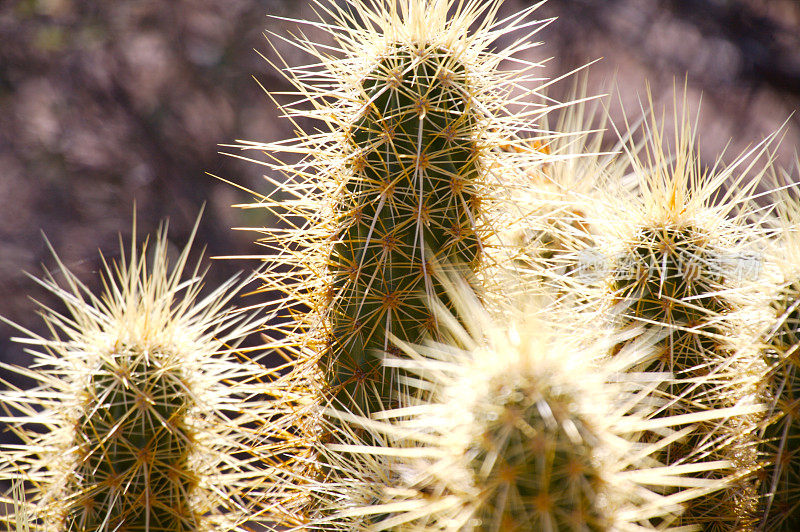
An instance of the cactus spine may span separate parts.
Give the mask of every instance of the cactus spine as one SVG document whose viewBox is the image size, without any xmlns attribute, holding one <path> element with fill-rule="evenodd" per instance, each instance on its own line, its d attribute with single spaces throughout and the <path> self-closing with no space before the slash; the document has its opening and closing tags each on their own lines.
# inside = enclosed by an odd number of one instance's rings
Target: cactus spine
<svg viewBox="0 0 800 532">
<path fill-rule="evenodd" d="M 24 508 L 36 530 L 65 532 L 128 531 L 198 531 L 237 530 L 249 518 L 245 494 L 259 471 L 234 455 L 247 448 L 245 425 L 266 414 L 258 403 L 240 404 L 256 392 L 230 382 L 259 378 L 263 372 L 257 365 L 232 354 L 230 348 L 259 326 L 259 319 L 223 309 L 233 296 L 234 280 L 229 281 L 198 302 L 202 275 L 196 268 L 189 279 L 181 278 L 190 253 L 187 245 L 172 270 L 167 261 L 166 225 L 157 236 L 151 268 L 133 243 L 129 259 L 114 265 L 106 265 L 105 294 L 96 298 L 61 262 L 57 263 L 67 285 L 64 289 L 51 277 L 39 282 L 63 301 L 70 313 L 66 316 L 45 308 L 44 317 L 55 338 L 30 337 L 18 341 L 42 347 L 36 362 L 46 370 L 12 369 L 41 383 L 33 390 L 8 390 L 1 393 L 5 404 L 19 415 L 5 418 L 26 445 L 5 449 L 0 462 L 0 477 L 29 481 L 32 488 Z M 36 430 L 43 424 L 50 432 Z"/>
<path fill-rule="evenodd" d="M 706 175 L 700 168 L 693 150 L 694 138 L 687 116 L 676 113 L 676 147 L 673 162 L 664 154 L 662 130 L 651 111 L 646 162 L 632 156 L 632 167 L 640 179 L 643 199 L 632 220 L 619 235 L 622 244 L 616 257 L 615 272 L 609 284 L 612 299 L 623 316 L 619 325 L 646 324 L 650 330 L 664 333 L 656 354 L 641 370 L 669 372 L 674 376 L 657 392 L 672 399 L 656 416 L 663 418 L 703 412 L 711 414 L 733 407 L 730 417 L 700 422 L 690 438 L 667 445 L 659 459 L 669 466 L 713 460 L 730 461 L 729 470 L 714 470 L 700 475 L 707 479 L 727 477 L 729 486 L 691 503 L 680 520 L 684 525 L 701 525 L 704 530 L 751 530 L 757 520 L 757 427 L 762 418 L 764 368 L 755 342 L 759 333 L 748 329 L 748 322 L 758 315 L 759 298 L 751 275 L 757 274 L 757 264 L 747 263 L 747 245 L 757 237 L 757 230 L 743 222 L 751 211 L 746 199 L 761 174 L 746 182 L 742 176 L 734 180 L 729 193 L 717 192 L 722 183 L 737 171 L 743 176 L 755 163 L 744 157 L 718 174 Z M 629 205 L 631 198 L 617 197 L 613 204 Z M 736 265 L 755 266 L 756 271 L 736 271 Z M 750 154 L 765 153 L 767 141 Z M 730 220 L 726 216 L 737 207 L 740 212 Z"/>
</svg>

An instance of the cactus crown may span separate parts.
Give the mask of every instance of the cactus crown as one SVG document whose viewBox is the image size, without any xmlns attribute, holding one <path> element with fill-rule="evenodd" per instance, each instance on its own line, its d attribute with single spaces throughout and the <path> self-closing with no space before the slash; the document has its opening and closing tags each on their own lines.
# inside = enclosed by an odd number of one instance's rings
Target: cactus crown
<svg viewBox="0 0 800 532">
<path fill-rule="evenodd" d="M 602 394 L 584 389 L 585 381 L 574 387 L 569 384 L 575 376 L 547 359 L 548 339 L 540 343 L 524 337 L 516 347 L 521 351 L 518 364 L 503 364 L 503 369 L 481 382 L 470 410 L 473 418 L 469 431 L 473 431 L 465 450 L 481 500 L 475 515 L 483 531 L 518 531 L 542 529 L 603 531 L 608 529 L 609 516 L 600 501 L 608 487 L 598 457 L 603 450 L 595 415 L 587 410 L 584 400 L 603 401 Z M 570 350 L 568 359 L 582 359 L 581 354 Z"/>
</svg>

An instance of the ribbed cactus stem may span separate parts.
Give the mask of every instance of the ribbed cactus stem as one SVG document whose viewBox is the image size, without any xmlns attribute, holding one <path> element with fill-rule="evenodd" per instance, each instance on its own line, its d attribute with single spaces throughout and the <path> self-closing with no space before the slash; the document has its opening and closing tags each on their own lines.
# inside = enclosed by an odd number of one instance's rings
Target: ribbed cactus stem
<svg viewBox="0 0 800 532">
<path fill-rule="evenodd" d="M 342 225 L 328 265 L 332 274 L 331 347 L 319 360 L 338 401 L 355 412 L 374 412 L 392 404 L 395 385 L 381 366 L 382 355 L 389 347 L 391 334 L 403 341 L 419 342 L 425 334 L 435 334 L 435 320 L 428 310 L 427 301 L 446 296 L 433 275 L 433 268 L 445 264 L 455 267 L 476 266 L 480 256 L 480 244 L 475 225 L 480 215 L 474 186 L 479 173 L 476 122 L 467 71 L 452 54 L 442 48 L 422 44 L 391 46 L 363 82 L 363 112 L 350 129 L 352 176 L 344 186 L 337 213 Z"/>
<path fill-rule="evenodd" d="M 101 530 L 105 528 L 144 532 L 154 530 L 199 531 L 199 516 L 192 508 L 189 499 L 197 483 L 197 475 L 188 462 L 193 443 L 193 431 L 187 424 L 187 416 L 194 402 L 181 371 L 161 348 L 145 351 L 139 347 L 121 344 L 115 352 L 105 353 L 89 380 L 85 393 L 87 398 L 75 430 L 75 445 L 81 453 L 72 482 L 78 500 L 66 519 L 65 531 Z"/>
<path fill-rule="evenodd" d="M 612 284 L 613 294 L 627 306 L 622 322 L 647 323 L 648 327 L 663 330 L 665 338 L 659 342 L 655 357 L 643 370 L 669 372 L 675 377 L 662 387 L 663 392 L 675 399 L 657 415 L 667 417 L 734 406 L 747 390 L 733 386 L 737 379 L 734 349 L 726 338 L 731 332 L 725 317 L 734 310 L 734 305 L 723 296 L 724 274 L 713 266 L 726 250 L 712 245 L 713 237 L 693 225 L 642 226 L 630 246 L 630 251 L 618 265 L 617 277 Z M 690 463 L 705 455 L 704 459 L 732 460 L 732 469 L 713 471 L 716 476 L 735 473 L 739 469 L 743 472 L 756 467 L 754 432 L 739 434 L 736 449 L 725 439 L 731 437 L 739 420 L 735 418 L 721 427 L 718 419 L 702 423 L 688 439 L 667 445 L 659 459 L 667 465 Z M 686 524 L 713 523 L 721 530 L 736 530 L 745 523 L 752 524 L 756 499 L 752 474 L 747 481 L 738 482 L 735 488 L 715 492 L 694 501 L 681 518 Z M 751 441 L 751 447 L 742 442 Z"/>
</svg>

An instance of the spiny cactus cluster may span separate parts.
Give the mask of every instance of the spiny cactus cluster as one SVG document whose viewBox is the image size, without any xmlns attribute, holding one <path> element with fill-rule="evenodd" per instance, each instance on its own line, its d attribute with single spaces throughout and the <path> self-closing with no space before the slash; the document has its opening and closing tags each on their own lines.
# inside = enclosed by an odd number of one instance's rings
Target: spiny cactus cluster
<svg viewBox="0 0 800 532">
<path fill-rule="evenodd" d="M 40 282 L 62 300 L 69 312 L 43 311 L 52 339 L 26 333 L 20 341 L 35 348 L 36 369 L 6 368 L 37 380 L 36 389 L 0 391 L 9 424 L 24 443 L 2 447 L 0 480 L 17 480 L 16 515 L 3 518 L 17 529 L 67 532 L 244 530 L 249 521 L 271 530 L 397 531 L 788 531 L 800 528 L 800 411 L 798 307 L 800 210 L 794 190 L 774 191 L 772 209 L 758 205 L 758 183 L 770 170 L 774 135 L 727 165 L 704 171 L 698 160 L 694 128 L 676 103 L 674 142 L 652 102 L 640 128 L 627 125 L 613 148 L 604 152 L 607 118 L 596 118 L 599 105 L 580 82 L 566 104 L 540 94 L 537 64 L 524 56 L 534 45 L 532 37 L 547 23 L 528 20 L 538 5 L 501 17 L 501 0 L 313 0 L 323 19 L 306 24 L 330 44 L 307 37 L 286 40 L 312 57 L 315 64 L 284 69 L 298 99 L 280 109 L 296 126 L 298 138 L 271 144 L 244 141 L 239 148 L 267 152 L 270 191 L 244 207 L 267 213 L 276 226 L 257 228 L 264 251 L 260 293 L 281 293 L 268 320 L 223 308 L 242 285 L 232 280 L 200 299 L 201 273 L 184 278 L 188 246 L 171 269 L 167 262 L 166 229 L 159 234 L 149 266 L 134 243 L 128 259 L 105 267 L 105 295 L 95 296 L 59 262 L 63 283 L 49 277 Z M 268 342 L 258 348 L 286 359 L 279 368 L 263 369 L 236 346 L 256 330 Z"/>
<path fill-rule="evenodd" d="M 116 530 L 141 531 L 175 531 L 238 530 L 251 516 L 247 492 L 256 493 L 258 468 L 239 454 L 249 449 L 245 427 L 268 413 L 264 406 L 255 401 L 239 405 L 259 392 L 252 381 L 264 377 L 264 369 L 231 351 L 246 335 L 260 327 L 260 318 L 246 313 L 224 310 L 238 284 L 233 279 L 199 300 L 202 274 L 196 269 L 184 278 L 190 247 L 184 249 L 173 268 L 169 267 L 166 225 L 157 236 L 150 265 L 145 259 L 146 244 L 140 252 L 134 242 L 128 258 L 105 266 L 105 295 L 96 298 L 57 258 L 62 283 L 49 276 L 39 282 L 67 305 L 66 315 L 44 308 L 43 316 L 54 336 L 50 339 L 30 334 L 17 340 L 36 347 L 36 370 L 3 366 L 7 369 L 35 379 L 40 385 L 32 390 L 5 390 L 0 396 L 7 410 L 15 415 L 3 418 L 22 439 L 25 445 L 4 447 L 0 460 L 0 478 L 25 483 L 26 501 L 18 511 L 27 521 L 16 525 L 50 532 Z"/>
<path fill-rule="evenodd" d="M 639 435 L 654 427 L 668 440 L 677 442 L 693 432 L 694 426 L 673 430 L 678 421 L 652 418 L 660 403 L 649 394 L 665 377 L 632 370 L 650 358 L 658 336 L 641 330 L 613 360 L 606 355 L 620 338 L 611 330 L 578 338 L 570 333 L 573 327 L 585 327 L 598 316 L 565 317 L 550 323 L 557 308 L 518 303 L 502 321 L 490 317 L 465 284 L 449 294 L 460 315 L 454 316 L 442 305 L 438 305 L 443 341 L 417 346 L 402 344 L 405 357 L 387 360 L 387 364 L 405 368 L 412 378 L 401 408 L 383 412 L 378 420 L 338 412 L 342 420 L 381 435 L 382 446 L 363 447 L 356 439 L 335 446 L 341 468 L 349 469 L 354 481 L 376 471 L 364 465 L 388 469 L 390 481 L 359 500 L 350 500 L 331 518 L 348 524 L 350 530 L 454 531 L 601 530 L 677 530 L 681 504 L 722 488 L 722 481 L 692 482 L 691 475 L 725 467 L 724 461 L 689 464 L 670 470 L 654 459 L 665 443 L 641 443 Z M 380 512 L 380 518 L 363 527 L 363 517 Z M 311 523 L 314 529 L 326 530 L 331 519 Z M 668 497 L 658 491 L 672 491 Z"/>
<path fill-rule="evenodd" d="M 555 285 L 562 305 L 608 305 L 614 326 L 629 336 L 606 354 L 610 357 L 636 340 L 631 326 L 658 337 L 653 354 L 631 369 L 661 378 L 649 393 L 652 409 L 637 444 L 654 450 L 648 457 L 685 476 L 680 482 L 660 484 L 654 493 L 685 505 L 682 518 L 654 512 L 636 527 L 682 526 L 724 530 L 753 529 L 758 521 L 761 479 L 760 433 L 768 424 L 769 377 L 757 344 L 766 327 L 767 303 L 759 283 L 734 278 L 725 261 L 738 261 L 763 234 L 756 224 L 743 222 L 758 210 L 750 196 L 761 175 L 754 162 L 768 153 L 770 139 L 726 169 L 704 173 L 694 152 L 694 135 L 686 116 L 677 116 L 676 146 L 670 151 L 655 112 L 647 119 L 642 142 L 631 131 L 619 136 L 622 154 L 598 154 L 600 137 L 591 138 L 580 103 L 567 107 L 555 132 L 515 141 L 514 130 L 485 126 L 503 105 L 483 106 L 472 69 L 487 66 L 461 48 L 486 39 L 443 41 L 438 34 L 461 25 L 462 6 L 455 7 L 457 24 L 439 26 L 446 3 L 408 1 L 378 7 L 354 4 L 368 22 L 363 24 L 334 7 L 332 33 L 343 49 L 335 59 L 311 42 L 301 45 L 319 60 L 321 71 L 298 70 L 292 79 L 311 110 L 289 107 L 287 114 L 325 118 L 330 132 L 303 136 L 291 146 L 252 144 L 246 147 L 299 152 L 308 156 L 298 165 L 271 165 L 291 178 L 277 187 L 299 199 L 289 204 L 264 203 L 274 212 L 286 208 L 293 227 L 273 233 L 266 243 L 280 251 L 264 259 L 277 265 L 292 264 L 299 281 L 287 287 L 285 278 L 269 277 L 267 283 L 312 308 L 276 332 L 289 339 L 275 344 L 297 358 L 288 376 L 276 383 L 286 410 L 271 445 L 287 450 L 283 482 L 275 482 L 275 498 L 284 502 L 277 514 L 301 526 L 348 530 L 421 529 L 443 522 L 454 529 L 492 521 L 497 526 L 512 526 L 506 518 L 465 512 L 452 502 L 470 475 L 456 475 L 460 488 L 400 483 L 414 452 L 393 438 L 393 429 L 372 421 L 413 415 L 418 379 L 407 363 L 380 364 L 386 356 L 402 361 L 409 354 L 397 346 L 418 343 L 424 336 L 441 342 L 441 322 L 430 309 L 436 300 L 453 312 L 451 297 L 432 273 L 438 268 L 460 272 L 483 300 L 497 312 L 515 281 L 521 292 L 533 293 Z M 610 259 L 608 272 L 596 272 L 590 287 L 577 282 L 592 244 Z M 486 174 L 503 176 L 498 192 L 486 187 Z M 704 490 L 704 497 L 690 496 L 686 486 Z M 447 512 L 424 511 L 422 500 Z M 579 183 L 576 172 L 592 177 Z M 555 261 L 569 266 L 554 272 Z"/>
</svg>

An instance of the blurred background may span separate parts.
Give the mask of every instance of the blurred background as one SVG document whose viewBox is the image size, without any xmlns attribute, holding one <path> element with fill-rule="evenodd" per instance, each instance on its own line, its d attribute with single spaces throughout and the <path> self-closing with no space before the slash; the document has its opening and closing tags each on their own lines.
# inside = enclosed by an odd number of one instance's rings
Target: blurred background
<svg viewBox="0 0 800 532">
<path fill-rule="evenodd" d="M 255 81 L 272 91 L 288 90 L 288 83 L 257 52 L 276 62 L 280 54 L 289 65 L 301 65 L 311 58 L 277 38 L 269 46 L 264 32 L 287 36 L 298 24 L 270 17 L 317 18 L 306 0 L 117 0 L 109 3 L 84 0 L 3 0 L 0 4 L 0 315 L 35 332 L 44 331 L 33 300 L 61 309 L 46 292 L 24 275 L 55 268 L 41 233 L 45 234 L 65 264 L 91 287 L 99 287 L 99 250 L 109 259 L 119 256 L 118 234 L 129 241 L 135 203 L 140 236 L 153 232 L 161 219 L 168 218 L 176 249 L 184 244 L 203 202 L 207 204 L 198 238 L 211 256 L 257 254 L 253 233 L 230 228 L 267 224 L 263 212 L 237 210 L 230 205 L 253 200 L 249 195 L 208 175 L 216 175 L 263 194 L 270 192 L 260 166 L 218 153 L 237 139 L 273 141 L 291 137 L 292 129 Z M 800 0 L 551 0 L 537 10 L 537 18 L 559 17 L 539 34 L 543 44 L 529 51 L 525 58 L 546 62 L 541 76 L 557 77 L 599 57 L 603 59 L 590 68 L 590 93 L 610 90 L 614 78 L 624 107 L 635 116 L 648 81 L 658 103 L 671 104 L 673 84 L 688 80 L 688 93 L 694 109 L 702 93 L 699 136 L 702 158 L 710 165 L 729 142 L 723 160 L 732 161 L 736 153 L 772 132 L 788 119 L 777 162 L 791 167 L 800 137 L 800 103 Z M 14 329 L 0 322 L 0 360 L 18 364 L 27 363 L 22 346 L 11 341 Z M 207 284 L 213 284 L 253 264 L 239 259 L 213 262 Z M 507 15 L 529 3 L 507 0 L 501 12 Z M 550 94 L 558 98 L 566 94 L 571 81 L 555 84 Z M 612 110 L 619 119 L 618 102 Z"/>
</svg>

